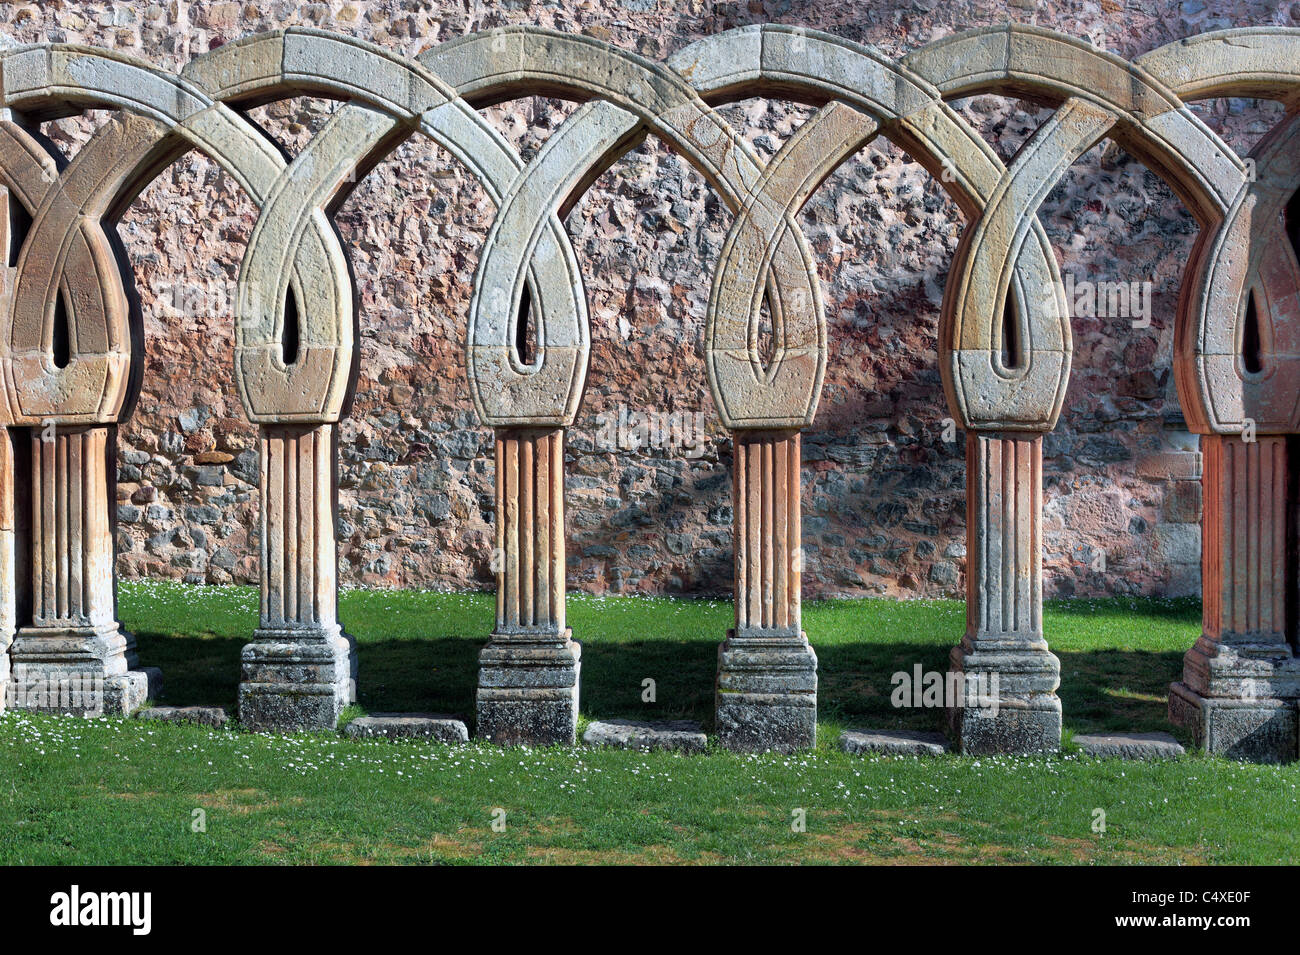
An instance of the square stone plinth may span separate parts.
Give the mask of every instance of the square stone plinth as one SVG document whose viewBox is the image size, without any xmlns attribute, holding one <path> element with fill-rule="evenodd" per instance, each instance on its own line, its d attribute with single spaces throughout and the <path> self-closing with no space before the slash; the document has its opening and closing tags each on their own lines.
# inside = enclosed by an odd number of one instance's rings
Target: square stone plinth
<svg viewBox="0 0 1300 955">
<path fill-rule="evenodd" d="M 36 626 L 20 628 L 10 649 L 11 675 L 6 689 L 8 706 L 16 710 L 97 717 L 103 715 L 130 715 L 161 693 L 161 672 L 155 668 L 138 668 L 133 635 L 114 624 L 98 627 L 68 626 Z"/>
<path fill-rule="evenodd" d="M 15 668 L 15 675 L 7 688 L 8 706 L 14 710 L 89 717 L 132 715 L 160 694 L 162 680 L 159 668 L 140 668 L 106 676 L 92 670 L 25 664 Z"/>
<path fill-rule="evenodd" d="M 817 723 L 817 658 L 804 633 L 768 636 L 730 633 L 719 649 L 719 665 L 716 686 L 715 726 L 719 742 L 726 749 L 743 752 L 793 752 L 815 746 Z"/>
<path fill-rule="evenodd" d="M 476 698 L 476 738 L 504 745 L 573 745 L 577 738 L 581 647 L 566 632 L 562 635 L 496 633 L 480 655 L 479 685 Z"/>
<path fill-rule="evenodd" d="M 950 653 L 950 676 L 958 674 L 961 699 L 949 703 L 946 720 L 956 751 L 966 755 L 1051 753 L 1059 751 L 1062 732 L 1062 706 L 1054 691 L 1059 685 L 1059 660 L 1041 642 L 1031 641 L 999 646 L 997 641 L 974 643 L 965 641 Z"/>
<path fill-rule="evenodd" d="M 1183 683 L 1173 683 L 1170 688 L 1168 713 L 1172 723 L 1191 730 L 1197 746 L 1208 752 L 1239 760 L 1263 763 L 1284 763 L 1297 759 L 1297 747 L 1300 736 L 1300 718 L 1296 701 L 1275 698 L 1247 699 L 1205 697 Z"/>
<path fill-rule="evenodd" d="M 1062 710 L 1060 700 L 1053 696 L 1026 701 L 1002 700 L 996 711 L 981 707 L 964 707 L 949 709 L 949 725 L 955 742 L 954 749 L 965 755 L 1003 754 L 1026 755 L 1059 752 L 1062 732 Z"/>
<path fill-rule="evenodd" d="M 258 630 L 253 642 L 244 647 L 241 654 L 242 674 L 239 690 L 239 719 L 244 728 L 259 731 L 284 732 L 334 729 L 344 708 L 355 699 L 355 641 L 336 626 L 320 629 Z"/>
</svg>

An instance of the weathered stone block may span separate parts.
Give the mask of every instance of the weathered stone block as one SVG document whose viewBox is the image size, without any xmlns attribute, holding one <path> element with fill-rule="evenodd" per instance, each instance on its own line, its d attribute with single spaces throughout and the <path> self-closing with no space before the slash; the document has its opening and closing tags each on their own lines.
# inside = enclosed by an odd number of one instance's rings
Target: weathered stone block
<svg viewBox="0 0 1300 955">
<path fill-rule="evenodd" d="M 217 728 L 223 727 L 228 723 L 229 717 L 225 708 L 218 706 L 153 706 L 138 710 L 134 715 L 138 719 L 175 723 L 188 723 Z"/>
<path fill-rule="evenodd" d="M 419 738 L 447 744 L 466 743 L 469 738 L 465 723 L 455 717 L 431 714 L 376 713 L 352 720 L 345 728 L 345 735 L 352 738 L 366 738 L 381 737 L 390 739 L 409 738 Z"/>
<path fill-rule="evenodd" d="M 1062 712 L 1060 700 L 1054 696 L 1026 701 L 1003 700 L 996 713 L 988 708 L 972 707 L 949 709 L 949 725 L 957 748 L 964 755 L 1052 753 L 1059 750 L 1062 730 Z"/>
<path fill-rule="evenodd" d="M 948 751 L 948 741 L 942 732 L 918 732 L 902 730 L 865 730 L 861 731 L 844 731 L 840 738 L 840 747 L 843 751 L 854 754 L 867 754 L 874 753 L 904 755 L 942 755 Z"/>
<path fill-rule="evenodd" d="M 1184 748 L 1168 733 L 1155 732 L 1149 733 L 1088 734 L 1075 736 L 1074 741 L 1085 754 L 1100 758 L 1119 758 L 1137 760 L 1171 759 L 1185 754 Z"/>
<path fill-rule="evenodd" d="M 328 629 L 259 630 L 241 653 L 242 669 L 239 693 L 239 719 L 244 728 L 267 731 L 326 730 L 335 728 L 344 707 L 355 700 L 355 641 L 336 626 Z"/>
<path fill-rule="evenodd" d="M 1197 746 L 1208 752 L 1239 760 L 1264 763 L 1286 763 L 1297 759 L 1297 743 L 1300 733 L 1296 700 L 1274 699 L 1231 699 L 1204 697 L 1183 683 L 1175 683 L 1170 687 L 1169 716 L 1171 723 L 1191 729 Z"/>
<path fill-rule="evenodd" d="M 566 631 L 563 637 L 525 637 L 520 635 L 496 634 L 480 655 L 479 685 L 476 700 L 476 738 L 501 744 L 542 746 L 575 743 L 576 739 L 580 676 L 581 647 Z"/>
<path fill-rule="evenodd" d="M 715 726 L 719 741 L 724 748 L 746 752 L 774 751 L 791 752 L 816 746 L 817 658 L 805 635 L 777 637 L 738 636 L 733 630 L 719 649 L 719 665 L 716 689 Z"/>
<path fill-rule="evenodd" d="M 14 667 L 14 676 L 8 689 L 10 707 L 16 710 L 91 717 L 130 715 L 144 706 L 161 692 L 161 671 L 157 668 L 130 669 L 123 673 L 104 675 L 100 669 L 93 666 L 78 666 L 55 663 L 47 664 L 20 663 Z"/>
<path fill-rule="evenodd" d="M 698 722 L 684 720 L 653 722 L 615 719 L 603 721 L 592 722 L 583 735 L 583 742 L 589 745 L 634 749 L 657 750 L 675 750 L 692 753 L 701 752 L 707 747 L 707 739 Z"/>
</svg>

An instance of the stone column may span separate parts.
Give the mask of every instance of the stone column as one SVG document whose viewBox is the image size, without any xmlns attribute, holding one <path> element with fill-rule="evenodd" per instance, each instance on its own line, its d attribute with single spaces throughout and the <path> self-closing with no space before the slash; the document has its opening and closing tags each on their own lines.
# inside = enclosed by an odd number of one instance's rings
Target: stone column
<svg viewBox="0 0 1300 955">
<path fill-rule="evenodd" d="M 15 486 L 15 449 L 12 443 L 14 439 L 23 440 L 27 437 L 23 432 L 0 427 L 0 713 L 9 705 L 11 668 L 9 657 L 9 650 L 15 636 L 20 612 L 18 548 L 18 536 L 14 494 Z M 28 608 L 23 609 L 24 618 Z"/>
<path fill-rule="evenodd" d="M 716 692 L 716 730 L 722 745 L 732 750 L 790 752 L 816 744 L 817 658 L 801 628 L 800 593 L 802 563 L 800 490 L 801 436 L 797 429 L 741 430 L 733 432 L 734 450 L 733 485 L 735 568 L 735 625 L 720 648 Z"/>
<path fill-rule="evenodd" d="M 1262 436 L 1250 443 L 1235 435 L 1202 435 L 1203 462 L 1202 574 L 1203 634 L 1185 657 L 1183 680 L 1170 686 L 1169 715 L 1173 722 L 1191 729 L 1199 745 L 1212 752 L 1253 761 L 1278 762 L 1297 758 L 1297 699 L 1300 695 L 1300 661 L 1294 657 L 1288 620 L 1288 590 L 1295 587 L 1296 575 L 1287 552 L 1288 526 L 1292 519 L 1289 506 L 1287 437 L 1278 435 Z"/>
<path fill-rule="evenodd" d="M 16 709 L 91 715 L 128 713 L 142 706 L 160 687 L 159 671 L 137 669 L 134 637 L 121 629 L 116 617 L 113 506 L 115 502 L 116 426 L 110 425 L 30 428 L 30 484 L 24 496 L 30 509 L 29 548 L 31 611 L 18 628 L 12 647 L 12 701 Z"/>
<path fill-rule="evenodd" d="M 1039 753 L 1059 750 L 1063 710 L 1055 691 L 1059 685 L 1059 660 L 1050 652 L 1042 634 L 1042 435 L 1038 433 L 967 431 L 967 631 L 961 643 L 951 652 L 948 709 L 948 725 L 962 753 Z"/>
<path fill-rule="evenodd" d="M 501 428 L 496 430 L 496 544 L 493 560 L 497 573 L 496 629 L 481 653 L 477 702 L 477 737 L 500 743 L 538 745 L 574 743 L 576 739 L 581 645 L 572 640 L 565 615 L 564 428 Z"/>
<path fill-rule="evenodd" d="M 240 723 L 257 730 L 333 729 L 344 707 L 355 699 L 356 644 L 337 622 L 336 553 L 335 533 L 337 506 L 335 426 L 331 424 L 281 424 L 261 426 L 261 594 L 260 627 L 242 651 L 242 676 L 239 694 Z"/>
</svg>

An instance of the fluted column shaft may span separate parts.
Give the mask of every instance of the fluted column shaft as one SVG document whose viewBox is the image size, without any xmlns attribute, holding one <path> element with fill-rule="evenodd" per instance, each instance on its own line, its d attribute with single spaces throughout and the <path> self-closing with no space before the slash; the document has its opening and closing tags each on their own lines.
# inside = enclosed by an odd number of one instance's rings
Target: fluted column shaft
<svg viewBox="0 0 1300 955">
<path fill-rule="evenodd" d="M 11 669 L 9 651 L 15 635 L 19 617 L 19 588 L 18 539 L 15 503 L 15 450 L 12 444 L 13 438 L 25 439 L 25 434 L 0 427 L 0 712 L 4 711 L 9 702 Z"/>
<path fill-rule="evenodd" d="M 565 628 L 565 561 L 563 459 L 564 433 L 558 429 L 501 429 L 496 435 L 496 497 L 497 633 L 562 633 Z"/>
<path fill-rule="evenodd" d="M 492 560 L 497 574 L 496 630 L 481 654 L 476 712 L 478 737 L 500 743 L 542 745 L 576 741 L 580 663 L 580 650 L 565 622 L 564 428 L 497 428 L 495 438 L 496 486 L 496 545 Z"/>
<path fill-rule="evenodd" d="M 261 466 L 260 487 L 262 502 L 260 530 L 261 560 L 261 626 L 265 629 L 324 629 L 337 623 L 335 512 L 333 426 L 263 426 L 260 437 Z"/>
<path fill-rule="evenodd" d="M 31 610 L 16 633 L 11 653 L 13 668 L 13 700 L 16 708 L 91 713 L 123 713 L 140 707 L 157 684 L 157 671 L 137 671 L 134 639 L 117 624 L 112 511 L 115 494 L 116 429 L 115 425 L 29 428 L 28 433 L 29 482 L 23 504 L 30 510 L 26 544 Z M 11 555 L 15 535 L 8 535 Z"/>
<path fill-rule="evenodd" d="M 990 435 L 970 431 L 967 443 L 967 643 L 997 646 L 1036 645 L 1042 643 L 1042 508 L 1041 435 Z"/>
<path fill-rule="evenodd" d="M 337 621 L 336 546 L 337 478 L 336 426 L 332 424 L 278 424 L 261 426 L 260 628 L 242 652 L 242 678 L 240 688 L 240 721 L 250 728 L 276 730 L 334 727 L 344 706 L 355 699 L 356 656 L 354 643 Z"/>
<path fill-rule="evenodd" d="M 816 744 L 816 656 L 801 628 L 800 588 L 802 565 L 800 487 L 801 439 L 798 429 L 740 430 L 734 432 L 733 499 L 735 563 L 735 626 L 719 649 L 715 721 L 720 742 L 728 748 L 746 751 L 774 750 L 788 752 Z"/>
<path fill-rule="evenodd" d="M 801 630 L 801 516 L 800 493 L 801 440 L 799 431 L 787 432 L 737 432 L 734 448 L 733 489 L 735 557 L 735 627 L 737 634 L 776 633 L 799 634 Z"/>
<path fill-rule="evenodd" d="M 1202 580 L 1204 635 L 1211 641 L 1287 651 L 1286 589 L 1292 574 L 1286 563 L 1288 513 L 1287 490 L 1287 449 L 1285 436 L 1262 436 L 1250 443 L 1235 437 L 1214 435 L 1201 438 L 1203 467 Z"/>
<path fill-rule="evenodd" d="M 1290 641 L 1296 639 L 1286 597 L 1296 589 L 1296 570 L 1288 558 L 1288 533 L 1294 519 L 1289 489 L 1288 436 L 1263 434 L 1249 442 L 1236 435 L 1204 435 L 1200 438 L 1203 468 L 1202 561 L 1203 633 L 1184 658 L 1183 680 L 1170 687 L 1169 714 L 1172 722 L 1190 728 L 1198 744 L 1209 750 L 1238 758 L 1270 762 L 1293 760 L 1297 755 L 1297 702 L 1300 698 L 1300 665 Z"/>
<path fill-rule="evenodd" d="M 1061 734 L 1061 707 L 1055 691 L 1059 684 L 1059 661 L 1049 651 L 1042 632 L 1042 434 L 1036 433 L 971 431 L 967 431 L 967 628 L 961 644 L 952 651 L 950 668 L 956 678 L 947 704 L 949 726 L 962 752 L 1030 753 L 1059 750 Z"/>
</svg>

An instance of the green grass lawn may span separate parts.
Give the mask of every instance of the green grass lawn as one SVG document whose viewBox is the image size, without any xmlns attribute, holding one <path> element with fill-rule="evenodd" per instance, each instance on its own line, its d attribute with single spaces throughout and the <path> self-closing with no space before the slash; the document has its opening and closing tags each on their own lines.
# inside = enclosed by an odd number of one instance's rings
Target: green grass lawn
<svg viewBox="0 0 1300 955">
<path fill-rule="evenodd" d="M 117 719 L 89 720 L 9 714 L 0 718 L 0 863 L 650 862 L 1288 862 L 1300 858 L 1299 767 L 1259 767 L 1192 755 L 1163 765 L 1090 760 L 1071 751 L 1049 758 L 851 758 L 833 747 L 842 727 L 939 728 L 939 712 L 892 708 L 890 674 L 915 665 L 941 670 L 964 625 L 960 602 L 863 600 L 806 603 L 804 623 L 820 659 L 820 741 L 817 750 L 796 756 L 743 756 L 716 750 L 696 757 L 576 748 L 535 750 L 347 740 L 333 734 L 270 736 Z M 575 596 L 569 597 L 569 622 L 583 645 L 582 717 L 692 718 L 710 726 L 716 648 L 732 612 L 723 602 Z M 1200 627 L 1197 602 L 1111 600 L 1050 603 L 1044 621 L 1060 661 L 1067 732 L 1165 729 L 1165 695 Z M 472 717 L 477 653 L 492 625 L 491 594 L 352 591 L 341 597 L 341 617 L 359 642 L 359 711 L 435 711 Z M 255 589 L 127 583 L 121 589 L 121 619 L 137 635 L 142 664 L 163 667 L 165 704 L 235 704 L 239 650 L 258 620 Z M 657 702 L 641 702 L 644 679 L 656 680 Z M 796 809 L 806 814 L 806 832 L 793 830 Z M 1093 831 L 1098 808 L 1105 812 L 1106 832 Z M 491 827 L 496 809 L 504 811 L 504 832 Z"/>
</svg>

